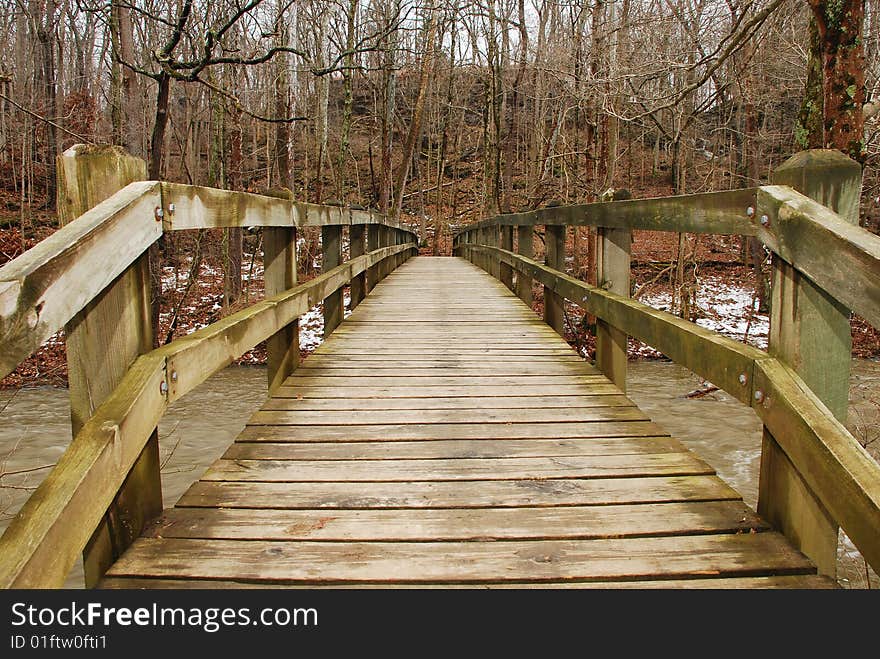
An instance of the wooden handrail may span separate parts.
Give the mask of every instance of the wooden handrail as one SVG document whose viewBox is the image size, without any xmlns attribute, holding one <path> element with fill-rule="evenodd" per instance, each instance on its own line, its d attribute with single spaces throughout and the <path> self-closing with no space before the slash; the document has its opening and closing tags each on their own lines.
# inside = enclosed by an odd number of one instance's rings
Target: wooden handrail
<svg viewBox="0 0 880 659">
<path fill-rule="evenodd" d="M 361 224 L 381 225 L 405 230 L 415 236 L 402 222 L 372 210 L 363 210 L 337 206 L 313 204 L 279 197 L 199 186 L 163 182 L 161 186 L 165 211 L 163 219 L 165 230 L 181 230 L 211 228 L 226 228 L 256 226 L 273 227 L 299 227 L 345 226 Z"/>
<path fill-rule="evenodd" d="M 16 258 L 0 267 L 0 377 L 4 377 L 91 301 L 155 242 L 162 233 L 162 224 L 154 218 L 156 209 L 161 207 L 160 186 L 155 182 L 133 182 Z"/>
<path fill-rule="evenodd" d="M 550 207 L 529 212 L 497 216 L 465 226 L 455 234 L 456 239 L 468 232 L 490 227 L 556 225 L 581 226 L 616 229 L 628 229 L 755 236 L 769 249 L 808 277 L 829 294 L 875 327 L 880 327 L 880 237 L 861 227 L 848 223 L 830 209 L 787 186 L 771 185 L 751 189 L 646 199 L 600 202 L 592 204 Z"/>
<path fill-rule="evenodd" d="M 273 334 L 370 267 L 416 248 L 415 242 L 380 248 L 347 262 L 303 284 L 260 302 L 138 358 L 123 380 L 78 433 L 51 472 L 24 505 L 0 539 L 0 588 L 37 588 L 60 587 L 130 471 L 167 406 Z"/>
<path fill-rule="evenodd" d="M 764 186 L 758 189 L 756 218 L 758 226 L 757 237 L 777 255 L 809 278 L 830 295 L 875 327 L 880 327 L 880 237 L 859 226 L 844 221 L 840 216 L 824 206 L 787 186 Z"/>
<path fill-rule="evenodd" d="M 346 226 L 359 223 L 387 226 L 403 231 L 417 244 L 417 236 L 397 221 L 391 221 L 376 212 L 300 203 L 266 196 L 152 181 L 130 184 L 23 254 L 0 267 L 0 377 L 4 377 L 90 302 L 167 230 L 247 226 L 286 227 Z"/>
<path fill-rule="evenodd" d="M 475 222 L 461 228 L 456 232 L 455 237 L 467 231 L 493 226 L 518 226 L 555 225 L 604 227 L 618 229 L 631 229 L 719 234 L 755 235 L 756 229 L 747 212 L 749 206 L 754 209 L 757 188 L 641 199 L 635 199 L 575 205 L 551 206 L 531 211 L 496 216 Z"/>
</svg>

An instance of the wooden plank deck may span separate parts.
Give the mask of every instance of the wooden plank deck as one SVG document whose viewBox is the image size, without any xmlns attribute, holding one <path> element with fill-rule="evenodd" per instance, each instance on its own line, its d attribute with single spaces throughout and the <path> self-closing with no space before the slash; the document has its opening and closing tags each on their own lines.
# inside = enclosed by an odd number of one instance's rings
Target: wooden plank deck
<svg viewBox="0 0 880 659">
<path fill-rule="evenodd" d="M 361 587 L 464 586 L 771 588 L 833 587 L 833 581 L 816 575 L 814 567 L 780 535 L 772 531 L 708 465 L 655 424 L 499 282 L 462 259 L 415 257 L 388 277 L 251 419 L 237 440 L 197 483 L 112 566 L 101 585 L 110 588 L 357 586 Z"/>
</svg>

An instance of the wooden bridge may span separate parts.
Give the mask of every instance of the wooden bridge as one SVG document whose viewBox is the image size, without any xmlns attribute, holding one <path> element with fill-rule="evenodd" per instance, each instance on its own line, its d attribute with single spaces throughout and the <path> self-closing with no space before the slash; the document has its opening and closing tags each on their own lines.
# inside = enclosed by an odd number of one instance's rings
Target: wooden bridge
<svg viewBox="0 0 880 659">
<path fill-rule="evenodd" d="M 779 169 L 774 186 L 723 193 L 552 208 L 488 219 L 457 234 L 452 257 L 416 257 L 416 236 L 372 212 L 301 204 L 285 199 L 143 181 L 139 162 L 120 153 L 76 148 L 61 158 L 67 217 L 79 218 L 0 270 L 0 364 L 5 374 L 66 323 L 75 436 L 68 450 L 0 539 L 0 585 L 11 587 L 58 587 L 83 551 L 87 585 L 114 588 L 382 586 L 511 586 L 777 588 L 833 587 L 839 527 L 843 528 L 875 570 L 880 566 L 880 468 L 837 419 L 845 416 L 850 308 L 876 326 L 880 320 L 880 239 L 852 224 L 857 214 L 858 166 L 833 152 L 805 152 Z M 629 299 L 629 231 L 644 228 L 758 236 L 775 256 L 770 355 Z M 642 339 L 752 407 L 765 425 L 758 511 L 751 511 L 710 466 L 657 426 L 625 396 L 626 336 Z M 237 226 L 264 226 L 267 300 L 160 348 L 151 349 L 146 249 L 166 230 Z M 170 404 L 264 339 L 269 353 L 269 397 L 235 442 L 170 510 L 162 511 L 156 423 Z M 598 226 L 597 287 L 565 274 L 565 226 Z M 560 336 L 565 299 L 597 317 L 595 366 L 583 361 Z M 296 282 L 296 228 L 322 226 L 323 274 L 307 283 Z M 297 317 L 323 300 L 327 339 L 315 353 L 298 364 Z M 530 310 L 534 283 L 544 287 L 544 320 Z M 544 263 L 534 259 L 536 227 L 543 227 Z M 350 284 L 352 313 L 344 322 L 341 290 Z"/>
</svg>

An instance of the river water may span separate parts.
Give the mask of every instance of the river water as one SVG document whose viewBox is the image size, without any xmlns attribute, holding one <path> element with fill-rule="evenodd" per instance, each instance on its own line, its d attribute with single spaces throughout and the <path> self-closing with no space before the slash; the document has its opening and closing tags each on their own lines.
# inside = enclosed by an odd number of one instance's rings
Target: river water
<svg viewBox="0 0 880 659">
<path fill-rule="evenodd" d="M 702 386 L 699 378 L 677 364 L 655 361 L 638 361 L 629 363 L 628 394 L 643 410 L 715 468 L 719 476 L 741 493 L 747 505 L 756 506 L 761 439 L 761 425 L 753 411 L 720 390 L 694 399 L 686 395 Z M 184 492 L 229 445 L 266 396 L 266 375 L 263 367 L 229 367 L 171 406 L 159 426 L 164 506 L 171 507 Z M 70 440 L 68 391 L 46 387 L 14 391 L 0 391 L 0 532 L 4 529 L 35 486 L 63 452 Z M 858 438 L 869 441 L 880 436 L 880 362 L 854 360 L 851 381 L 850 428 Z M 867 570 L 856 551 L 844 536 L 840 548 L 839 583 L 845 587 L 880 587 L 876 575 Z M 68 578 L 67 587 L 82 587 L 82 571 L 79 565 Z"/>
</svg>

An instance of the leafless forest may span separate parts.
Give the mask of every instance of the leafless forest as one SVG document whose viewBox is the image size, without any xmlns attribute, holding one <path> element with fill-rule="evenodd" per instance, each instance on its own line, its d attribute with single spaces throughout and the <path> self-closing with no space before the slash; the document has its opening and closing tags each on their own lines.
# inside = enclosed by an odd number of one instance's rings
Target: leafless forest
<svg viewBox="0 0 880 659">
<path fill-rule="evenodd" d="M 448 253 L 451 230 L 490 214 L 601 199 L 608 190 L 625 188 L 636 198 L 745 187 L 766 183 L 773 168 L 802 147 L 839 148 L 864 164 L 862 224 L 876 231 L 880 222 L 880 127 L 877 96 L 880 92 L 880 0 L 502 0 L 415 2 L 404 0 L 136 0 L 9 0 L 0 10 L 0 149 L 3 262 L 54 229 L 55 157 L 78 142 L 116 143 L 148 161 L 151 178 L 259 192 L 284 187 L 304 201 L 373 207 L 401 217 L 419 229 L 425 252 Z M 711 259 L 741 263 L 741 272 L 753 277 L 764 255 L 743 244 L 700 243 L 691 235 L 664 242 L 649 236 L 636 245 L 637 282 L 666 281 L 679 293 L 676 311 L 686 318 L 695 269 L 681 265 Z M 175 238 L 163 255 L 176 274 L 211 260 L 222 273 L 222 309 L 249 295 L 248 261 L 259 253 L 259 236 L 231 229 L 221 236 Z M 590 240 L 585 229 L 570 236 L 574 272 L 587 272 Z M 185 286 L 167 294 L 165 337 L 183 306 Z M 304 235 L 303 271 L 314 265 L 317 237 Z"/>
</svg>

